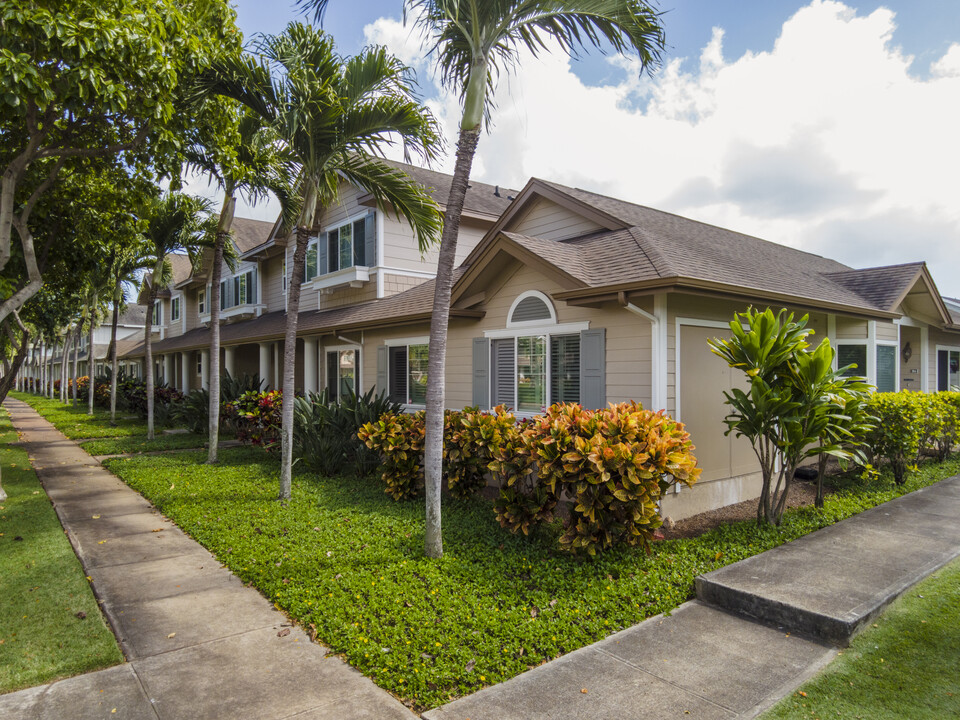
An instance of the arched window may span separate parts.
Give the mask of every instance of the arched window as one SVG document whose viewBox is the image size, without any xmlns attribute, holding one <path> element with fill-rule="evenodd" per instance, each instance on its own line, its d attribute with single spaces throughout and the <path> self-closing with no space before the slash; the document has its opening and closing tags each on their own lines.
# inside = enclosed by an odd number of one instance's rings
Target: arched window
<svg viewBox="0 0 960 720">
<path fill-rule="evenodd" d="M 553 324 L 557 322 L 555 311 L 549 297 L 538 291 L 527 291 L 518 296 L 511 306 L 508 316 L 507 328 L 533 325 Z"/>
</svg>

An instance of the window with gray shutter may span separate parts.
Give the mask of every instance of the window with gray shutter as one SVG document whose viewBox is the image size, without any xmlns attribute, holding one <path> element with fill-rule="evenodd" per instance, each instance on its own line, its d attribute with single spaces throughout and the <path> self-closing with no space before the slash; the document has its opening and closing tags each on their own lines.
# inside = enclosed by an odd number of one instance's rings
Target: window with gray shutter
<svg viewBox="0 0 960 720">
<path fill-rule="evenodd" d="M 365 247 L 364 260 L 365 265 L 371 267 L 376 265 L 378 260 L 376 256 L 377 243 L 376 240 L 376 214 L 372 212 L 366 215 L 364 219 L 364 231 L 362 235 Z"/>
<path fill-rule="evenodd" d="M 389 347 L 389 395 L 391 400 L 405 404 L 408 402 L 407 389 L 407 346 Z"/>
<path fill-rule="evenodd" d="M 328 244 L 327 233 L 320 236 L 318 240 L 317 251 L 317 275 L 323 275 L 328 272 Z"/>
<path fill-rule="evenodd" d="M 480 337 L 473 340 L 473 355 L 472 359 L 473 371 L 473 383 L 472 404 L 483 409 L 491 407 L 489 400 L 489 377 L 490 355 L 490 341 L 486 338 Z"/>
<path fill-rule="evenodd" d="M 601 409 L 606 407 L 605 364 L 605 328 L 593 330 L 585 330 L 580 333 L 581 346 L 580 387 L 581 405 L 586 409 Z"/>
<path fill-rule="evenodd" d="M 551 403 L 580 403 L 580 335 L 561 335 L 551 337 Z"/>
<path fill-rule="evenodd" d="M 376 390 L 377 394 L 383 393 L 388 387 L 388 353 L 389 347 L 382 345 L 377 347 L 377 371 Z"/>
<path fill-rule="evenodd" d="M 492 406 L 503 405 L 512 408 L 517 404 L 515 394 L 516 388 L 515 363 L 515 338 L 510 338 L 493 340 L 491 344 L 492 394 Z"/>
<path fill-rule="evenodd" d="M 511 323 L 541 320 L 551 320 L 552 318 L 550 310 L 541 298 L 533 296 L 529 296 L 520 301 L 514 309 L 513 313 L 510 319 Z"/>
<path fill-rule="evenodd" d="M 338 264 L 339 254 L 339 230 L 332 230 L 327 233 L 327 272 L 334 272 L 340 269 Z"/>
<path fill-rule="evenodd" d="M 366 250 L 365 233 L 365 222 L 362 218 L 353 222 L 353 229 L 352 233 L 353 239 L 353 266 L 364 266 L 368 264 L 365 261 Z"/>
</svg>

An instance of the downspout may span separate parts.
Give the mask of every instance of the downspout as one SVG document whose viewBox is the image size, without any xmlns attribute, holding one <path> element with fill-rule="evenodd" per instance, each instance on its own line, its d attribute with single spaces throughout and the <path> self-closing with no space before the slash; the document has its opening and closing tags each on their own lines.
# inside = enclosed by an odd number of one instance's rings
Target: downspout
<svg viewBox="0 0 960 720">
<path fill-rule="evenodd" d="M 620 297 L 621 304 L 626 310 L 647 320 L 651 325 L 651 409 L 657 410 L 666 409 L 667 404 L 666 377 L 667 372 L 666 359 L 666 310 L 665 297 L 658 293 L 654 298 L 654 313 L 652 314 L 628 301 L 624 293 Z"/>
</svg>

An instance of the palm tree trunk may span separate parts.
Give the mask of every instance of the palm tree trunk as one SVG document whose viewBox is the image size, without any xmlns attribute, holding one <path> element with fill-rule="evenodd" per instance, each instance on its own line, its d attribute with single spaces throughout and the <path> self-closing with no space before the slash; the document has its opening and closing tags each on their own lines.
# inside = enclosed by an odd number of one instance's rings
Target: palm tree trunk
<svg viewBox="0 0 960 720">
<path fill-rule="evenodd" d="M 156 292 L 152 283 L 149 291 L 145 324 L 145 357 L 144 361 L 145 387 L 147 410 L 147 439 L 154 440 L 154 378 L 152 348 L 152 322 L 153 312 L 156 301 Z M 153 277 L 159 277 L 162 270 L 162 258 L 159 265 L 155 272 Z"/>
<path fill-rule="evenodd" d="M 69 355 L 69 349 L 72 342 L 74 332 L 72 328 L 68 328 L 67 332 L 64 339 L 63 348 L 61 354 L 60 381 L 61 382 L 59 396 L 60 403 L 66 404 L 68 395 L 67 385 L 68 379 Z"/>
<path fill-rule="evenodd" d="M 114 289 L 110 347 L 111 376 L 110 399 L 110 426 L 116 426 L 116 404 L 118 379 L 117 346 L 117 335 L 119 316 L 119 308 L 122 298 L 122 281 L 118 279 Z"/>
<path fill-rule="evenodd" d="M 282 389 L 281 464 L 280 492 L 279 500 L 290 500 L 292 483 L 292 455 L 293 447 L 296 339 L 300 294 L 306 254 L 313 214 L 311 212 L 309 226 L 302 222 L 296 229 L 296 242 L 291 273 L 288 279 L 288 296 L 284 350 L 284 367 Z M 307 203 L 316 204 L 316 199 L 308 194 Z M 304 213 L 308 212 L 305 204 Z"/>
<path fill-rule="evenodd" d="M 82 336 L 83 320 L 82 315 L 77 325 L 77 331 L 74 343 L 73 375 L 72 398 L 74 407 L 78 406 L 78 390 L 79 368 L 80 340 Z"/>
<path fill-rule="evenodd" d="M 231 192 L 226 192 L 215 241 L 212 275 L 210 317 L 209 386 L 208 465 L 218 462 L 220 396 L 220 285 L 225 244 L 229 239 L 229 234 L 232 223 L 236 201 Z"/>
<path fill-rule="evenodd" d="M 815 507 L 819 508 L 823 508 L 824 504 L 824 478 L 827 461 L 827 454 L 821 452 L 818 457 L 818 466 L 817 485 L 815 503 Z"/>
<path fill-rule="evenodd" d="M 52 339 L 47 369 L 47 380 L 46 395 L 51 401 L 54 397 L 54 359 L 57 347 L 57 339 L 55 334 Z"/>
<path fill-rule="evenodd" d="M 450 302 L 457 242 L 464 201 L 481 127 L 479 123 L 468 129 L 462 125 L 457 151 L 455 168 L 446 208 L 438 262 L 428 355 L 428 380 L 426 403 L 424 461 L 426 506 L 425 552 L 428 557 L 441 558 L 443 553 L 441 517 L 442 460 L 445 399 L 445 365 Z"/>
<path fill-rule="evenodd" d="M 95 290 L 91 298 L 90 309 L 90 325 L 88 331 L 88 345 L 89 343 L 88 356 L 89 376 L 90 376 L 88 400 L 88 410 L 87 414 L 92 416 L 94 414 L 95 380 L 95 350 L 94 346 L 95 320 L 98 297 L 98 293 Z"/>
</svg>

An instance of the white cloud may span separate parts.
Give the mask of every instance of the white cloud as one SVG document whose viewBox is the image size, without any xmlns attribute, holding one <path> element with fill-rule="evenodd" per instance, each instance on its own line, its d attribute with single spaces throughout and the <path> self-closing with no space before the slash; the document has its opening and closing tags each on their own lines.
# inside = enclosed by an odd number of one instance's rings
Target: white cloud
<svg viewBox="0 0 960 720">
<path fill-rule="evenodd" d="M 629 71 L 619 84 L 589 87 L 576 76 L 567 57 L 558 51 L 535 60 L 521 53 L 518 72 L 499 83 L 493 133 L 483 136 L 473 170 L 477 179 L 518 188 L 532 175 L 590 189 L 828 255 L 856 266 L 927 259 L 943 293 L 960 296 L 960 275 L 952 270 L 960 242 L 960 132 L 960 43 L 931 64 L 928 79 L 911 75 L 911 59 L 895 43 L 895 14 L 883 8 L 865 16 L 837 1 L 815 0 L 786 21 L 772 50 L 725 61 L 722 53 L 723 31 L 716 28 L 695 72 L 683 72 L 679 58 L 668 62 L 653 78 L 639 77 L 637 63 L 621 58 L 610 60 Z M 417 36 L 398 22 L 382 19 L 366 28 L 368 41 L 385 44 L 418 69 L 422 83 L 432 77 Z M 457 97 L 436 90 L 430 104 L 446 128 L 451 153 L 442 168 L 450 170 L 460 111 Z"/>
</svg>

